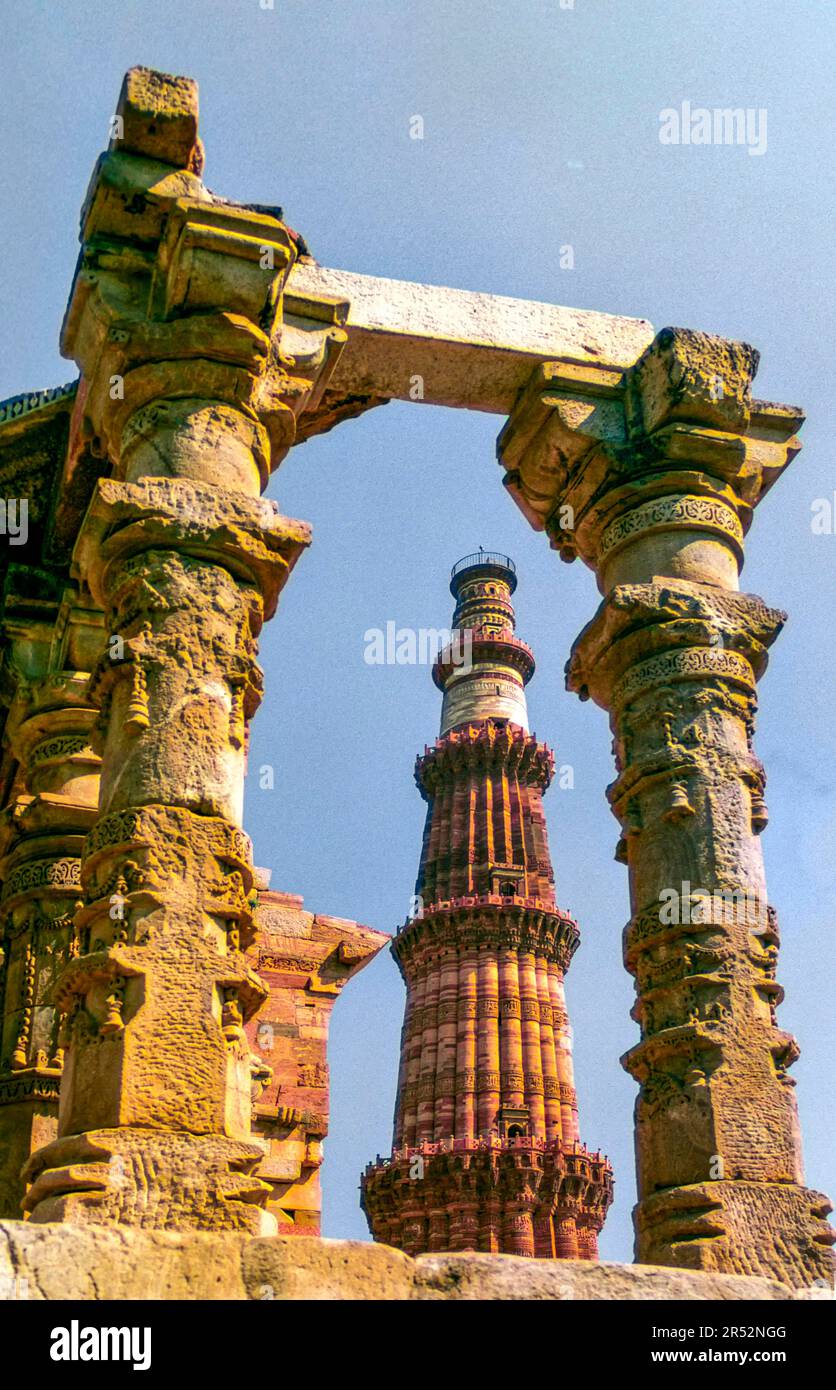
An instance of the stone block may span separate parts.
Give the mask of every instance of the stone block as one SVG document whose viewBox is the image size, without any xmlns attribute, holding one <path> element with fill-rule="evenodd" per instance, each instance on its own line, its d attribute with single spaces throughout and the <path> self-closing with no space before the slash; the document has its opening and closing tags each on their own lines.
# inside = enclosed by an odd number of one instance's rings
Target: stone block
<svg viewBox="0 0 836 1390">
<path fill-rule="evenodd" d="M 827 1296 L 825 1289 L 795 1291 L 772 1279 L 685 1271 L 656 1266 L 603 1263 L 575 1260 L 530 1260 L 512 1256 L 468 1253 L 419 1256 L 417 1261 L 387 1246 L 364 1242 L 320 1239 L 313 1234 L 254 1239 L 238 1233 L 168 1232 L 124 1227 L 49 1225 L 0 1221 L 0 1289 L 34 1300 L 100 1300 L 413 1301 L 769 1301 L 810 1300 Z"/>
<path fill-rule="evenodd" d="M 116 116 L 120 124 L 116 128 L 111 146 L 135 154 L 143 155 L 182 169 L 191 168 L 198 156 L 198 88 L 195 80 L 136 66 L 126 73 L 117 105 Z"/>
</svg>

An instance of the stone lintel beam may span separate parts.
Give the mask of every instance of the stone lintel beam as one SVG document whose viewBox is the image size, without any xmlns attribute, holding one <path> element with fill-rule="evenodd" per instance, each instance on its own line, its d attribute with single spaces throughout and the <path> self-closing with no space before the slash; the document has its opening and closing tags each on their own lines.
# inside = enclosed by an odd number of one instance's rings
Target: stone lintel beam
<svg viewBox="0 0 836 1390">
<path fill-rule="evenodd" d="M 344 304 L 346 343 L 328 385 L 330 397 L 399 399 L 508 415 L 534 371 L 541 363 L 559 362 L 577 391 L 592 397 L 618 395 L 624 371 L 634 363 L 654 337 L 648 321 L 503 296 L 369 276 L 322 266 L 304 257 L 292 267 L 285 291 L 286 309 L 301 317 L 320 318 L 328 304 Z M 286 318 L 282 331 L 282 347 L 293 348 Z"/>
</svg>

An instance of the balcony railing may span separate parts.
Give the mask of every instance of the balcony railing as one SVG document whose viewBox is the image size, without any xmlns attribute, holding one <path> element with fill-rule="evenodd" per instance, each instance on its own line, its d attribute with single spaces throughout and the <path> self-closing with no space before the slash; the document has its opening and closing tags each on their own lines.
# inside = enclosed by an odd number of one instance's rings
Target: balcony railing
<svg viewBox="0 0 836 1390">
<path fill-rule="evenodd" d="M 498 566 L 507 570 L 512 574 L 516 576 L 516 566 L 512 559 L 508 556 L 498 552 L 481 550 L 464 557 L 455 563 L 451 571 L 451 581 L 463 570 L 480 565 Z"/>
</svg>

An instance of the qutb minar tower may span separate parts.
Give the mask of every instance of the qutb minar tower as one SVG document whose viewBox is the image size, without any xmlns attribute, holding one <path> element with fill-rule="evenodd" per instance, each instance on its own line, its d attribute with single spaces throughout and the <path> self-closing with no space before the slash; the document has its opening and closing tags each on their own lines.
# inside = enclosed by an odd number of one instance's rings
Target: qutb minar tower
<svg viewBox="0 0 836 1390">
<path fill-rule="evenodd" d="M 612 1171 L 606 1159 L 580 1143 L 564 976 L 580 940 L 577 923 L 557 906 L 541 796 L 554 774 L 554 755 L 528 731 L 525 687 L 536 668 L 532 651 L 514 635 L 515 566 L 507 556 L 481 551 L 458 562 L 452 572 L 453 640 L 437 659 L 432 675 L 443 696 L 440 736 L 416 762 L 416 783 L 428 806 L 413 915 L 397 933 L 392 948 L 407 987 L 392 1155 L 366 1169 L 361 1196 L 373 1237 L 408 1252 L 475 1250 L 544 1258 L 597 1258 L 597 1238 L 612 1198 Z"/>
</svg>

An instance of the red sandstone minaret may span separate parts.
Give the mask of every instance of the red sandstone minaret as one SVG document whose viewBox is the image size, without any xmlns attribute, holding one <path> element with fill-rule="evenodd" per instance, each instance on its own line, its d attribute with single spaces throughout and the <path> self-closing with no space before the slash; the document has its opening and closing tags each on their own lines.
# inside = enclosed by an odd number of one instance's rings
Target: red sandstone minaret
<svg viewBox="0 0 836 1390">
<path fill-rule="evenodd" d="M 360 1197 L 374 1238 L 414 1254 L 430 1251 L 478 1250 L 548 1258 L 597 1258 L 597 1236 L 612 1198 L 612 1172 L 606 1159 L 580 1145 L 564 976 L 580 938 L 576 922 L 557 907 L 541 797 L 553 774 L 553 754 L 528 731 L 525 687 L 536 666 L 531 650 L 514 635 L 515 566 L 506 556 L 482 552 L 459 561 L 452 571 L 451 590 L 456 600 L 453 640 L 434 664 L 433 677 L 443 696 L 440 737 L 416 762 L 416 782 L 428 806 L 414 912 L 391 945 L 407 988 L 392 1156 L 366 1168 Z"/>
</svg>

